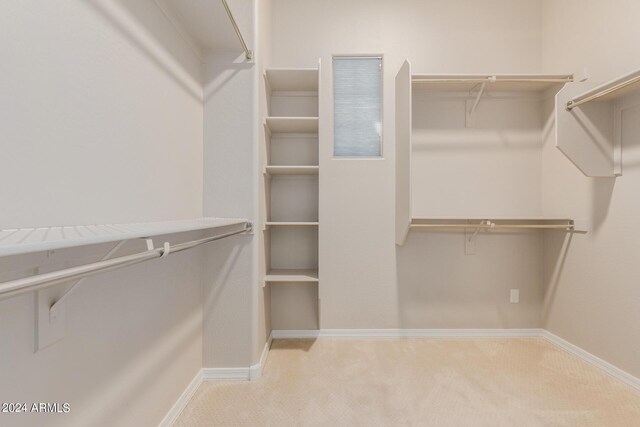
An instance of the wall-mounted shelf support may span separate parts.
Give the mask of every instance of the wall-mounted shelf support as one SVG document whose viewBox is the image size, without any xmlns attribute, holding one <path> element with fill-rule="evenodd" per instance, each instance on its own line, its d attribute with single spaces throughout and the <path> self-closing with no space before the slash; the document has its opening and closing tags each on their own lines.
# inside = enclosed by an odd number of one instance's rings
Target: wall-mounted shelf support
<svg viewBox="0 0 640 427">
<path fill-rule="evenodd" d="M 49 322 L 52 324 L 56 322 L 58 318 L 60 308 L 64 302 L 74 290 L 79 285 L 85 280 L 85 277 L 79 279 L 68 288 L 63 295 L 54 302 L 49 308 Z M 124 245 L 128 241 L 124 240 L 117 243 L 112 249 L 108 251 L 106 255 L 101 258 L 100 261 L 105 261 L 112 258 Z M 145 239 L 147 246 L 148 250 L 153 250 L 153 243 L 151 238 Z"/>
<path fill-rule="evenodd" d="M 483 228 L 480 226 L 487 225 L 496 225 L 490 221 L 483 221 L 475 229 L 472 234 L 469 229 L 464 229 L 465 249 L 465 255 L 476 255 L 476 238 L 477 236 Z M 490 231 L 489 229 L 486 231 Z"/>
<path fill-rule="evenodd" d="M 478 105 L 485 90 L 485 89 L 487 82 L 483 82 L 477 95 L 470 111 L 469 112 L 469 116 L 473 115 Z M 495 75 L 494 77 L 494 82 L 495 80 Z"/>
<path fill-rule="evenodd" d="M 483 225 L 485 225 L 489 226 L 488 229 L 494 228 L 495 227 L 495 223 L 491 223 L 493 222 L 486 220 L 488 221 L 482 221 L 476 228 L 472 235 L 468 238 L 469 242 L 473 241 L 481 230 Z"/>
</svg>

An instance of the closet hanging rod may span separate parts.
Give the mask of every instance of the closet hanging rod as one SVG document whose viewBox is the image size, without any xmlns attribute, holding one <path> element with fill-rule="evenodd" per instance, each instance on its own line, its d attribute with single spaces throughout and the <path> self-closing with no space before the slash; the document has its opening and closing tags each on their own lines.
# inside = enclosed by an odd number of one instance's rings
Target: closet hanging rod
<svg viewBox="0 0 640 427">
<path fill-rule="evenodd" d="M 572 82 L 573 78 L 569 77 L 565 78 L 511 78 L 507 77 L 503 78 L 499 76 L 485 76 L 487 77 L 473 78 L 467 78 L 463 77 L 459 78 L 445 77 L 440 78 L 436 77 L 430 78 L 426 78 L 420 77 L 412 78 L 412 82 L 417 83 L 483 83 L 487 82 L 526 83 L 565 83 Z"/>
<path fill-rule="evenodd" d="M 631 74 L 599 86 L 584 94 L 576 97 L 567 102 L 566 109 L 569 111 L 578 106 L 593 100 L 600 98 L 618 91 L 636 83 L 640 82 L 640 75 L 638 71 Z"/>
<path fill-rule="evenodd" d="M 229 17 L 233 27 L 238 37 L 244 51 L 247 59 L 251 60 L 253 56 L 253 53 L 247 46 L 241 32 L 233 15 L 230 9 L 226 0 L 222 0 L 225 9 Z"/>
<path fill-rule="evenodd" d="M 164 247 L 153 249 L 147 251 L 70 268 L 0 283 L 0 300 L 65 282 L 91 276 L 101 272 L 109 271 L 143 262 L 152 259 L 166 256 L 231 236 L 252 231 L 252 223 L 247 223 L 244 229 L 173 245 L 165 243 Z"/>
<path fill-rule="evenodd" d="M 494 230 L 499 229 L 548 229 L 571 230 L 575 229 L 573 224 L 496 224 L 411 224 L 409 228 L 424 229 L 490 229 Z"/>
</svg>

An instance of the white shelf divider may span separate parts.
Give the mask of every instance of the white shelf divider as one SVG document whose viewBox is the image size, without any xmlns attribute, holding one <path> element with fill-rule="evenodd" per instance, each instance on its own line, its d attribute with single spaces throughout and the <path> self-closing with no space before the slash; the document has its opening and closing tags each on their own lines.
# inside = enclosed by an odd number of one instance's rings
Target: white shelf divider
<svg viewBox="0 0 640 427">
<path fill-rule="evenodd" d="M 305 282 L 316 283 L 319 281 L 318 276 L 318 270 L 283 269 L 271 269 L 265 277 L 265 282 Z"/>
<path fill-rule="evenodd" d="M 309 134 L 318 134 L 318 124 L 319 122 L 318 117 L 266 117 L 266 125 L 271 134 L 286 133 Z"/>
<path fill-rule="evenodd" d="M 319 166 L 315 165 L 303 165 L 299 166 L 285 165 L 269 165 L 265 167 L 265 173 L 272 175 L 318 175 L 319 171 Z"/>
<path fill-rule="evenodd" d="M 245 227 L 248 221 L 243 219 L 205 218 L 196 219 L 155 222 L 66 226 L 12 229 L 0 230 L 0 256 L 16 255 L 96 244 L 169 234 L 226 227 Z"/>
<path fill-rule="evenodd" d="M 319 226 L 319 222 L 315 221 L 266 221 L 265 226 L 269 227 L 273 226 L 282 227 L 315 227 Z"/>
</svg>

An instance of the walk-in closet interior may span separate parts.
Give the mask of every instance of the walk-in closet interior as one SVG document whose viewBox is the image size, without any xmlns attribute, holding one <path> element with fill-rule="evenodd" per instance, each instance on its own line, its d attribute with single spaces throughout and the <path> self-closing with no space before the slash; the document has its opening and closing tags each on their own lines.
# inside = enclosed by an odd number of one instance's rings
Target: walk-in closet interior
<svg viewBox="0 0 640 427">
<path fill-rule="evenodd" d="M 640 261 L 635 241 L 640 235 L 640 2 L 633 0 L 31 0 L 0 0 L 0 426 L 397 426 L 640 426 Z"/>
</svg>

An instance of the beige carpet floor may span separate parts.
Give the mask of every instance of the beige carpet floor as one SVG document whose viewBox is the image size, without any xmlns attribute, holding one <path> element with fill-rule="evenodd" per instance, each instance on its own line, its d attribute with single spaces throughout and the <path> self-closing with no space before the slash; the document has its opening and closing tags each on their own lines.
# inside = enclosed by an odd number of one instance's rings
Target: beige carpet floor
<svg viewBox="0 0 640 427">
<path fill-rule="evenodd" d="M 542 339 L 401 339 L 355 340 L 322 338 L 318 340 L 274 340 L 261 380 L 249 382 L 204 382 L 177 421 L 175 426 L 493 426 L 640 426 L 640 393 Z"/>
</svg>

